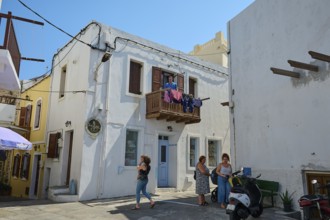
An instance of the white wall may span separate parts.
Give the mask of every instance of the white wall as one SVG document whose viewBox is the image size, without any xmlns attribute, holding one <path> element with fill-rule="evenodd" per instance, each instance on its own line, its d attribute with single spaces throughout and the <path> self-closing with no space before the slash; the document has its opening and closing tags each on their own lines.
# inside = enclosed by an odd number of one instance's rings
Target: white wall
<svg viewBox="0 0 330 220">
<path fill-rule="evenodd" d="M 330 126 L 328 115 L 330 108 L 330 99 L 328 95 L 330 83 L 329 77 L 330 73 L 329 63 L 314 60 L 308 53 L 310 50 L 330 55 L 330 14 L 328 10 L 330 6 L 330 2 L 326 0 L 293 0 L 285 1 L 277 0 L 269 1 L 257 0 L 228 23 L 229 32 L 231 80 L 232 100 L 235 105 L 231 115 L 231 151 L 234 156 L 236 167 L 243 166 L 252 167 L 253 174 L 262 173 L 262 178 L 281 182 L 281 190 L 288 188 L 291 192 L 295 191 L 296 199 L 304 193 L 304 172 L 309 171 L 330 171 L 329 150 L 330 137 L 328 133 Z M 319 66 L 320 71 L 316 73 L 292 68 L 286 61 L 291 60 L 314 64 Z M 303 76 L 299 79 L 273 74 L 270 68 L 272 67 L 300 72 Z"/>
<path fill-rule="evenodd" d="M 158 45 L 132 35 L 108 27 L 102 26 L 103 31 L 100 46 L 104 45 L 104 40 L 110 43 L 112 47 L 117 46 L 109 61 L 100 64 L 103 53 L 99 51 L 91 50 L 90 53 L 85 45 L 77 44 L 66 57 L 65 61 L 70 69 L 75 68 L 72 74 L 68 75 L 67 82 L 70 86 L 70 90 L 89 90 L 84 94 L 67 94 L 62 103 L 56 100 L 56 94 L 52 96 L 52 105 L 50 114 L 58 119 L 50 122 L 49 130 L 60 129 L 68 130 L 64 126 L 65 121 L 71 119 L 72 123 L 71 129 L 74 129 L 73 156 L 71 176 L 78 179 L 79 200 L 84 200 L 96 198 L 105 198 L 135 194 L 135 188 L 137 171 L 135 167 L 124 166 L 126 133 L 127 128 L 139 130 L 138 154 L 146 154 L 150 156 L 152 169 L 149 178 L 148 191 L 155 192 L 157 185 L 158 155 L 158 135 L 164 135 L 169 136 L 170 152 L 169 179 L 169 185 L 179 190 L 188 189 L 194 190 L 194 184 L 186 182 L 186 177 L 194 175 L 192 171 L 187 168 L 187 138 L 189 134 L 198 134 L 200 138 L 200 153 L 205 155 L 206 149 L 205 141 L 208 136 L 221 141 L 223 150 L 229 153 L 229 113 L 227 107 L 222 107 L 219 102 L 228 101 L 228 77 L 215 71 L 211 71 L 158 52 L 123 41 L 118 40 L 116 45 L 112 44 L 117 36 L 128 38 L 165 51 L 176 54 L 177 51 Z M 203 102 L 201 109 L 201 122 L 197 124 L 187 125 L 183 123 L 167 122 L 166 120 L 146 119 L 146 102 L 145 95 L 151 91 L 152 66 L 154 66 L 177 73 L 185 72 L 185 83 L 190 76 L 197 79 L 199 97 L 203 98 L 210 97 L 211 99 Z M 133 95 L 128 93 L 129 64 L 131 59 L 143 63 L 143 90 L 141 95 Z M 85 131 L 84 125 L 87 119 L 92 117 L 97 118 L 102 124 L 102 129 L 99 135 L 93 140 Z M 56 161 L 50 161 L 47 167 L 52 167 L 51 176 L 51 185 L 61 184 L 54 179 L 61 174 L 60 166 Z M 85 42 L 94 41 L 98 33 L 98 26 L 91 25 L 82 37 Z M 203 63 L 195 58 L 195 62 L 220 70 L 226 73 L 226 69 L 213 64 Z M 60 69 L 58 66 L 54 76 L 53 85 L 58 84 Z M 62 57 L 71 48 L 69 44 L 58 57 Z M 173 131 L 169 132 L 166 126 L 173 126 Z M 187 83 L 184 89 L 188 89 Z M 168 64 L 173 64 L 169 68 Z"/>
</svg>

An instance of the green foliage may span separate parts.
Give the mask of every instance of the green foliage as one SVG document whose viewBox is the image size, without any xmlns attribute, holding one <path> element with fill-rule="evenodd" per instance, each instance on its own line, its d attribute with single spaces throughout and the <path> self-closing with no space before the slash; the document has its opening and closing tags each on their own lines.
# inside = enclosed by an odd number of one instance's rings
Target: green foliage
<svg viewBox="0 0 330 220">
<path fill-rule="evenodd" d="M 291 204 L 293 200 L 293 194 L 296 192 L 294 192 L 290 194 L 289 195 L 287 188 L 285 192 L 280 194 L 280 197 L 284 205 L 285 204 Z"/>
<path fill-rule="evenodd" d="M 12 188 L 10 185 L 0 182 L 0 191 L 10 191 Z"/>
</svg>

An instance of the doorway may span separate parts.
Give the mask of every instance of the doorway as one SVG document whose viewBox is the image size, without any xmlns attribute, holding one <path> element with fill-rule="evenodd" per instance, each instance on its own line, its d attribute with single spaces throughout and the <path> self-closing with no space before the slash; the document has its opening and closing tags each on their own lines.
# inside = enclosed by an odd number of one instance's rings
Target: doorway
<svg viewBox="0 0 330 220">
<path fill-rule="evenodd" d="M 39 154 L 38 154 L 34 155 L 34 156 L 32 168 L 32 173 L 30 186 L 29 197 L 32 198 L 38 198 L 38 193 L 39 189 L 38 189 L 40 184 L 39 181 L 40 173 L 41 155 Z"/>
<path fill-rule="evenodd" d="M 169 156 L 169 145 L 168 136 L 159 136 L 158 143 L 158 187 L 167 187 L 168 185 L 168 176 Z"/>
<path fill-rule="evenodd" d="M 67 167 L 66 184 L 68 187 L 70 182 L 71 166 L 72 153 L 73 137 L 73 131 L 69 131 L 67 132 L 66 133 L 66 138 L 67 136 L 69 141 L 68 146 L 68 152 Z"/>
</svg>

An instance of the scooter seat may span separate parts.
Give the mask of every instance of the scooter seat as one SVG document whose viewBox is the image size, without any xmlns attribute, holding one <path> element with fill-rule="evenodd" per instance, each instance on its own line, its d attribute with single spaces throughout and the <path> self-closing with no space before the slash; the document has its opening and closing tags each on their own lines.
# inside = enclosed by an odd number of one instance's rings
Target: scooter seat
<svg viewBox="0 0 330 220">
<path fill-rule="evenodd" d="M 323 198 L 323 196 L 319 195 L 303 195 L 305 196 L 300 197 L 299 201 L 306 200 L 311 201 L 322 200 Z"/>
<path fill-rule="evenodd" d="M 236 193 L 249 193 L 242 187 L 233 187 L 231 190 L 231 192 Z"/>
</svg>

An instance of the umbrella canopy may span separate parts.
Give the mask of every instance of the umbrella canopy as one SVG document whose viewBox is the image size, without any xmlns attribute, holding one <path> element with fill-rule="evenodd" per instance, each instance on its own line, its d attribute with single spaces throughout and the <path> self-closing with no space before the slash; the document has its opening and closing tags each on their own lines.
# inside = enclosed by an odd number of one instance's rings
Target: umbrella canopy
<svg viewBox="0 0 330 220">
<path fill-rule="evenodd" d="M 19 134 L 9 129 L 2 127 L 0 127 L 0 151 L 1 149 L 10 150 L 16 149 L 23 150 L 31 150 L 32 148 L 32 143 Z"/>
</svg>

